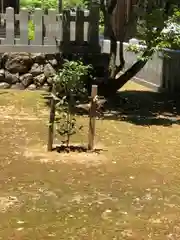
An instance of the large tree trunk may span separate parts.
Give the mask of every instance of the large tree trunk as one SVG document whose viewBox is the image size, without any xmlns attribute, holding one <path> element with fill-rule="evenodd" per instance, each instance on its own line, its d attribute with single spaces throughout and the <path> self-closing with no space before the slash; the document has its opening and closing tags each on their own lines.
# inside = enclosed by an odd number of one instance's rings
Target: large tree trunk
<svg viewBox="0 0 180 240">
<path fill-rule="evenodd" d="M 112 96 L 125 84 L 131 79 L 143 68 L 150 57 L 152 56 L 154 47 L 153 39 L 159 35 L 163 28 L 163 25 L 157 29 L 157 36 L 152 35 L 148 41 L 148 45 L 147 48 L 143 54 L 141 59 L 136 62 L 133 66 L 120 75 L 120 72 L 123 68 L 125 63 L 123 55 L 123 43 L 128 33 L 129 26 L 133 25 L 136 26 L 137 21 L 137 17 L 134 11 L 134 5 L 142 3 L 144 8 L 145 1 L 139 0 L 109 0 L 109 7 L 103 7 L 104 0 L 101 0 L 101 10 L 103 11 L 105 19 L 105 34 L 106 39 L 108 36 L 111 41 L 111 51 L 109 63 L 111 71 L 108 79 L 101 83 L 99 89 L 100 89 L 99 94 L 103 95 L 106 97 Z M 116 66 L 115 60 L 116 56 L 116 43 L 118 40 L 120 43 L 120 50 L 119 54 L 120 62 L 120 66 Z M 160 3 L 160 8 L 164 8 L 164 21 L 167 20 L 168 15 L 165 10 L 169 10 L 169 4 L 168 0 L 162 7 Z M 148 1 L 148 5 L 146 10 L 146 14 L 148 9 L 152 10 L 151 1 Z"/>
<path fill-rule="evenodd" d="M 145 65 L 144 61 L 139 61 L 134 65 L 125 73 L 122 76 L 118 77 L 121 70 L 123 70 L 125 64 L 124 55 L 123 42 L 128 39 L 128 35 L 131 32 L 132 34 L 132 25 L 135 26 L 136 19 L 133 13 L 133 7 L 138 0 L 108 0 L 106 6 L 104 0 L 101 0 L 101 11 L 103 12 L 105 24 L 105 30 L 104 34 L 105 38 L 109 38 L 111 42 L 111 51 L 109 59 L 109 67 L 108 65 L 109 73 L 109 79 L 103 83 L 100 88 L 103 95 L 107 95 L 115 92 L 139 71 Z M 117 53 L 119 55 L 120 63 L 118 67 L 116 63 Z M 117 40 L 120 44 L 119 52 L 117 52 Z M 131 31 L 128 30 L 131 26 Z"/>
<path fill-rule="evenodd" d="M 105 30 L 104 34 L 105 38 L 109 38 L 111 42 L 111 49 L 109 65 L 110 72 L 109 73 L 111 79 L 115 78 L 118 73 L 122 70 L 123 70 L 125 64 L 123 48 L 123 42 L 128 39 L 128 37 L 132 36 L 132 32 L 134 32 L 136 24 L 136 19 L 134 14 L 134 6 L 137 1 L 138 0 L 108 0 L 105 4 L 105 0 L 101 0 L 101 11 L 103 12 L 105 23 Z M 117 54 L 119 55 L 120 63 L 119 67 L 116 63 Z M 119 52 L 117 52 L 117 41 L 119 41 L 120 45 Z"/>
</svg>

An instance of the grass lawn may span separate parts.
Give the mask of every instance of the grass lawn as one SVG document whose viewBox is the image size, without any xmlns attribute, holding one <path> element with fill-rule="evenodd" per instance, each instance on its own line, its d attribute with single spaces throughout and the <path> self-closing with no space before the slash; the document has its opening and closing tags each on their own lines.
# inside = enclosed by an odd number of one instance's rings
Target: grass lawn
<svg viewBox="0 0 180 240">
<path fill-rule="evenodd" d="M 180 239 L 180 135 L 178 105 L 174 105 L 174 101 L 162 99 L 154 93 L 133 83 L 129 83 L 123 89 L 121 95 L 124 102 L 123 107 L 117 107 L 118 111 L 107 114 L 104 120 L 97 120 L 96 127 L 97 127 L 96 146 L 105 149 L 99 154 L 76 153 L 72 154 L 59 154 L 55 152 L 46 153 L 48 110 L 43 99 L 43 92 L 39 92 L 4 90 L 0 92 L 0 240 L 44 240 L 48 239 L 103 240 L 165 240 Z M 73 142 L 87 142 L 88 118 L 79 116 L 78 121 L 84 125 L 83 132 L 73 138 Z"/>
</svg>

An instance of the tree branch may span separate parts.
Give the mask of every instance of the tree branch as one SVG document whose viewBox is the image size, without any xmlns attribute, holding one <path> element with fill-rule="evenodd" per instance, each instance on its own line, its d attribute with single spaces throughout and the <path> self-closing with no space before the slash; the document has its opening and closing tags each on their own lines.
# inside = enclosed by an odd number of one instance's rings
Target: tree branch
<svg viewBox="0 0 180 240">
<path fill-rule="evenodd" d="M 112 96 L 114 94 L 124 85 L 140 71 L 145 65 L 150 57 L 153 55 L 154 51 L 152 50 L 147 49 L 143 54 L 141 59 L 138 60 L 128 69 L 120 76 L 116 79 L 114 79 L 110 78 L 106 83 L 102 83 L 99 88 L 101 92 L 99 93 L 106 97 Z"/>
</svg>

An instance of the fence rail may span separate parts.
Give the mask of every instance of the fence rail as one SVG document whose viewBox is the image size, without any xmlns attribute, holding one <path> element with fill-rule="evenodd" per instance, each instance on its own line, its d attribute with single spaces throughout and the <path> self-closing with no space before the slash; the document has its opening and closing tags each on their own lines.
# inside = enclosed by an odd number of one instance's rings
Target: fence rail
<svg viewBox="0 0 180 240">
<path fill-rule="evenodd" d="M 78 10 L 74 12 L 65 9 L 62 13 L 58 13 L 55 9 L 49 9 L 48 13 L 45 15 L 42 9 L 36 9 L 33 14 L 30 14 L 27 9 L 21 9 L 19 14 L 15 14 L 13 8 L 6 8 L 6 14 L 0 14 L 1 23 L 5 23 L 1 27 L 1 33 L 3 28 L 5 31 L 5 36 L 0 38 L 0 52 L 25 52 L 34 53 L 38 52 L 47 53 L 54 53 L 62 51 L 72 52 L 74 50 L 77 52 L 85 51 L 87 50 L 92 52 L 98 51 L 99 47 L 99 6 L 96 4 L 92 4 L 91 9 L 83 11 L 84 10 Z M 34 28 L 34 39 L 32 40 L 29 39 L 29 24 L 30 20 L 33 24 Z M 15 32 L 19 27 L 19 36 L 16 36 Z"/>
</svg>

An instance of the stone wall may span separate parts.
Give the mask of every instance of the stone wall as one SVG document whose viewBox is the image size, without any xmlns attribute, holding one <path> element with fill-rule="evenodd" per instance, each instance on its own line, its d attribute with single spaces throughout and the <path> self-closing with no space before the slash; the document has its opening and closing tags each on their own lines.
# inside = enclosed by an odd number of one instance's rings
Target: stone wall
<svg viewBox="0 0 180 240">
<path fill-rule="evenodd" d="M 41 54 L 16 53 L 5 53 L 1 56 L 0 63 L 0 88 L 6 89 L 10 88 L 17 89 L 30 89 L 32 90 L 44 88 L 47 89 L 51 87 L 53 74 L 62 66 L 62 59 L 59 54 L 53 54 L 49 55 Z"/>
</svg>

